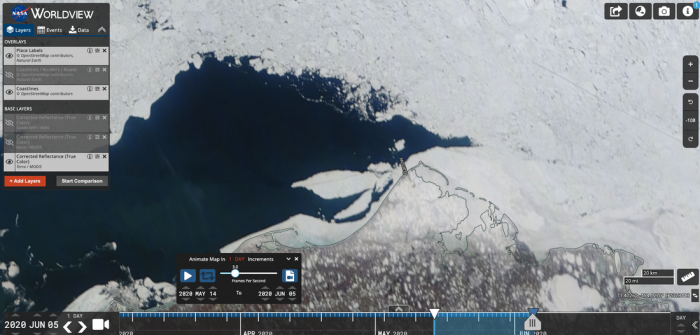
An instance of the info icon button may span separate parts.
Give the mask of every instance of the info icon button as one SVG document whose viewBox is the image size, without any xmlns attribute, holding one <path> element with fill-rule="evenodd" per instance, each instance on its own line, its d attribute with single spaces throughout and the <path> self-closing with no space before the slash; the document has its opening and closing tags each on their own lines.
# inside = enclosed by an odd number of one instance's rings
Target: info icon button
<svg viewBox="0 0 700 335">
<path fill-rule="evenodd" d="M 682 20 L 696 20 L 699 18 L 699 14 L 700 10 L 694 8 L 694 3 L 677 3 L 677 19 Z"/>
</svg>

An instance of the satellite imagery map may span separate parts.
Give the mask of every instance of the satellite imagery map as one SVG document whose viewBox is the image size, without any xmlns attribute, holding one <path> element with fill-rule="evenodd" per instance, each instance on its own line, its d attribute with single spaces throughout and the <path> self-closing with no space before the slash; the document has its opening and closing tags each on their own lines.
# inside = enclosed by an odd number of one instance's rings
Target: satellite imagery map
<svg viewBox="0 0 700 335">
<path fill-rule="evenodd" d="M 0 191 L 0 274 L 3 335 L 155 335 L 178 334 L 297 335 L 306 334 L 445 335 L 468 334 L 566 335 L 575 334 L 700 334 L 700 157 L 698 149 L 698 67 L 700 51 L 700 2 L 629 3 L 588 0 L 135 0 L 3 2 L 3 187 Z"/>
</svg>

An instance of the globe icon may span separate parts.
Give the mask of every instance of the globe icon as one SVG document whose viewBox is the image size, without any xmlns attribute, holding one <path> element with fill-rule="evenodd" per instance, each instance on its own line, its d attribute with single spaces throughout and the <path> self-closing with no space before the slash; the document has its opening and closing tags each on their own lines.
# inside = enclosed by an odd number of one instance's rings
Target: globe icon
<svg viewBox="0 0 700 335">
<path fill-rule="evenodd" d="M 642 17 L 640 16 L 644 16 L 646 14 L 646 10 L 644 6 L 637 6 L 635 10 L 636 15 Z"/>
</svg>

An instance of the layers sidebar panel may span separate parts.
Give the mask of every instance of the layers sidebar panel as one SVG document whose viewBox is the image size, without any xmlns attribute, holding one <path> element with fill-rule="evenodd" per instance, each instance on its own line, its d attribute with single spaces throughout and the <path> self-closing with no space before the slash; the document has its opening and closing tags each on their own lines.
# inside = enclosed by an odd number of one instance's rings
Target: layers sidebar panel
<svg viewBox="0 0 700 335">
<path fill-rule="evenodd" d="M 3 8 L 3 150 L 3 189 L 42 189 L 109 190 L 110 127 L 110 5 L 105 3 L 58 4 L 4 3 Z"/>
</svg>

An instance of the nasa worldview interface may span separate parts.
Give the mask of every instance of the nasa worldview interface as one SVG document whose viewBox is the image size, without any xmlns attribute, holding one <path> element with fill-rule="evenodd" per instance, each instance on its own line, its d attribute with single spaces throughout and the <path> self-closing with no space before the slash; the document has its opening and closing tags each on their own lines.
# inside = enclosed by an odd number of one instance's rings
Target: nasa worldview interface
<svg viewBox="0 0 700 335">
<path fill-rule="evenodd" d="M 633 3 L 580 0 L 91 0 L 2 3 L 2 88 L 0 220 L 0 305 L 4 335 L 700 335 L 700 158 L 698 124 L 700 105 L 700 2 Z"/>
</svg>

